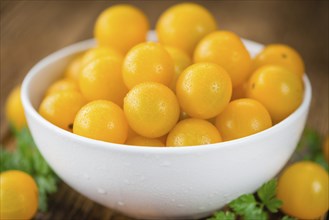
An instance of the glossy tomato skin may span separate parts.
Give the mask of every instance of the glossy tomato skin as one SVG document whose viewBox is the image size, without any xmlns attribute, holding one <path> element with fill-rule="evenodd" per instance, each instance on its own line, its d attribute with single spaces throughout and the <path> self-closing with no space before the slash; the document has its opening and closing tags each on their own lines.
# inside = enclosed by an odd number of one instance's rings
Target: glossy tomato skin
<svg viewBox="0 0 329 220">
<path fill-rule="evenodd" d="M 147 33 L 149 29 L 149 22 L 145 14 L 139 9 L 131 5 L 125 4 L 118 4 L 108 8 L 101 13 L 97 19 L 94 28 L 94 35 L 98 45 L 106 47 L 111 47 L 125 54 L 130 48 L 146 40 Z"/>
<path fill-rule="evenodd" d="M 271 127 L 272 125 L 271 117 L 267 110 L 261 103 L 257 101 L 252 99 L 245 98 L 235 100 L 229 103 L 222 113 L 217 116 L 215 124 L 222 136 L 224 141 L 236 139 L 251 135 L 259 132 Z"/>
<path fill-rule="evenodd" d="M 168 147 L 174 147 L 191 146 L 202 145 L 221 142 L 222 138 L 215 126 L 208 121 L 200 119 L 192 118 L 188 118 L 177 123 L 175 127 L 170 131 L 167 138 L 166 143 Z"/>
<path fill-rule="evenodd" d="M 176 124 L 179 118 L 180 110 L 178 101 L 174 93 L 166 86 L 162 84 L 154 82 L 145 82 L 137 85 L 130 90 L 124 100 L 124 112 L 127 119 L 128 123 L 132 130 L 141 136 L 149 138 L 159 138 L 167 134 Z"/>
<path fill-rule="evenodd" d="M 238 86 L 248 79 L 250 75 L 251 71 L 251 67 L 252 63 L 250 55 L 248 51 L 242 41 L 240 37 L 234 33 L 229 31 L 215 31 L 205 36 L 197 45 L 193 55 L 194 62 L 210 62 L 215 63 L 219 65 L 225 69 L 229 75 L 231 79 L 233 88 Z"/>
<path fill-rule="evenodd" d="M 271 116 L 273 123 L 274 124 L 278 123 L 287 117 L 299 107 L 302 102 L 303 98 L 303 83 L 300 77 L 295 74 L 284 67 L 272 65 L 267 65 L 258 69 L 253 73 L 248 82 L 247 91 L 247 97 L 254 99 L 258 101 L 264 105 L 269 112 Z"/>
<path fill-rule="evenodd" d="M 10 171 L 2 172 L 0 175 L 0 219 L 31 219 L 35 214 L 37 210 L 38 206 L 38 191 L 37 186 L 33 178 L 29 175 L 21 171 L 12 170 Z"/>
<path fill-rule="evenodd" d="M 213 16 L 207 9 L 200 5 L 193 3 L 182 3 L 173 6 L 167 9 L 166 11 L 162 13 L 157 22 L 156 27 L 157 36 L 161 44 L 178 48 L 186 52 L 187 54 L 192 55 L 196 45 L 203 37 L 217 29 L 217 25 L 216 20 Z"/>
<path fill-rule="evenodd" d="M 13 89 L 12 90 L 6 100 L 5 108 L 6 118 L 13 128 L 17 130 L 21 130 L 22 128 L 27 126 L 27 124 L 21 99 L 20 97 L 21 89 L 21 88 L 22 87 L 18 86 Z"/>
<path fill-rule="evenodd" d="M 97 100 L 90 102 L 84 106 L 78 111 L 74 120 L 73 127 L 73 133 L 82 136 L 98 140 L 121 144 L 125 142 L 127 138 L 128 134 L 128 125 L 122 109 L 118 105 L 113 102 L 105 100 Z"/>
<path fill-rule="evenodd" d="M 269 45 L 268 45 L 254 58 L 253 63 L 253 69 L 255 70 L 260 67 L 266 65 L 278 65 L 286 68 L 290 71 L 296 74 L 297 76 L 302 77 L 305 71 L 305 67 L 304 62 L 300 54 L 294 49 L 287 45 L 281 44 L 271 44 Z"/>
<path fill-rule="evenodd" d="M 178 78 L 176 84 L 176 94 L 182 110 L 192 117 L 202 119 L 209 119 L 214 117 L 221 113 L 230 101 L 232 92 L 232 85 L 230 77 L 225 69 L 214 63 L 200 62 L 190 66 L 183 71 Z"/>
<path fill-rule="evenodd" d="M 287 214 L 302 219 L 316 219 L 323 215 L 328 210 L 329 190 L 328 181 L 329 177 L 327 172 L 319 165 L 313 162 L 303 161 L 294 164 L 285 169 L 278 181 L 278 187 L 277 196 L 283 203 L 281 210 Z"/>
</svg>

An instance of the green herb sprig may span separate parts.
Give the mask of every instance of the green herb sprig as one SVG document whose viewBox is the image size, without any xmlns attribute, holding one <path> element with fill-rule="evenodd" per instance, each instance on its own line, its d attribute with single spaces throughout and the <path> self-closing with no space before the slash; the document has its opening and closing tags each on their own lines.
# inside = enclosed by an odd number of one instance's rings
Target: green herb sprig
<svg viewBox="0 0 329 220">
<path fill-rule="evenodd" d="M 57 184 L 59 181 L 59 179 L 49 166 L 42 156 L 37 148 L 29 131 L 27 128 L 24 128 L 20 131 L 16 131 L 14 132 L 16 140 L 16 148 L 14 151 L 10 151 L 6 150 L 2 147 L 0 149 L 0 172 L 8 170 L 20 170 L 30 174 L 35 180 L 38 186 L 39 196 L 39 207 L 38 205 L 40 211 L 46 211 L 48 207 L 47 199 L 48 195 L 57 191 Z"/>
<path fill-rule="evenodd" d="M 241 217 L 245 220 L 267 220 L 270 213 L 277 213 L 279 209 L 282 205 L 282 201 L 276 198 L 277 179 L 273 179 L 263 184 L 260 188 L 259 188 L 255 194 L 245 194 L 239 197 L 228 204 L 228 210 L 215 212 L 213 216 L 206 220 L 233 220 L 237 219 Z M 281 220 L 293 220 L 295 219 L 289 216 L 284 216 Z"/>
<path fill-rule="evenodd" d="M 237 219 L 252 220 L 268 220 L 270 213 L 277 213 L 279 208 L 282 206 L 282 201 L 276 198 L 276 193 L 277 181 L 274 179 L 266 183 L 261 186 L 255 194 L 248 194 L 242 195 L 228 204 L 226 211 L 219 211 L 214 213 L 212 217 L 208 218 L 208 220 L 233 220 Z M 315 162 L 319 164 L 325 169 L 329 172 L 329 167 L 327 161 L 325 160 L 322 148 L 323 141 L 321 136 L 318 131 L 313 129 L 307 128 L 304 131 L 299 143 L 292 161 L 301 160 L 309 160 Z M 282 217 L 282 220 L 296 220 L 292 217 L 286 215 Z"/>
</svg>

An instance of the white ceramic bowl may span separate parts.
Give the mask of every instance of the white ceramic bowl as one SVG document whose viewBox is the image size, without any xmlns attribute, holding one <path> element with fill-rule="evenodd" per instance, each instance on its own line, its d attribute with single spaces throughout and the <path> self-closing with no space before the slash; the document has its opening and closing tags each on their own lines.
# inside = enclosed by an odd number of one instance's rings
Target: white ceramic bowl
<svg viewBox="0 0 329 220">
<path fill-rule="evenodd" d="M 22 85 L 22 100 L 29 127 L 37 146 L 46 160 L 63 181 L 85 196 L 103 205 L 121 212 L 129 216 L 142 219 L 193 219 L 207 216 L 241 194 L 254 192 L 262 184 L 275 176 L 286 163 L 294 151 L 303 130 L 309 109 L 311 98 L 311 88 L 307 75 L 303 77 L 305 88 L 304 99 L 300 107 L 286 119 L 267 130 L 241 139 L 220 143 L 195 147 L 165 148 L 136 147 L 104 142 L 81 137 L 61 129 L 52 124 L 40 116 L 37 109 L 46 89 L 55 79 L 59 78 L 72 56 L 93 46 L 94 40 L 87 40 L 62 49 L 40 61 L 27 75 Z M 249 52 L 254 55 L 261 50 L 262 45 L 244 39 Z M 154 33 L 150 33 L 149 39 L 154 40 Z"/>
</svg>

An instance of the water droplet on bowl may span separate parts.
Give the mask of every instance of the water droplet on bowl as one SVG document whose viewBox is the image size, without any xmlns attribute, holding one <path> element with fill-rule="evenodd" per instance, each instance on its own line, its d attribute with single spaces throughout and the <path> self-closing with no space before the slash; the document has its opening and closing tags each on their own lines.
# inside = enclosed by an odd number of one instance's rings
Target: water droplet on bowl
<svg viewBox="0 0 329 220">
<path fill-rule="evenodd" d="M 102 188 L 98 188 L 97 191 L 98 193 L 103 195 L 107 194 L 106 190 Z"/>
<path fill-rule="evenodd" d="M 200 209 L 201 211 L 205 209 L 205 207 L 201 206 L 203 207 L 199 207 L 199 211 Z"/>
<path fill-rule="evenodd" d="M 120 206 L 124 206 L 126 204 L 124 202 L 120 201 L 116 203 Z"/>
</svg>

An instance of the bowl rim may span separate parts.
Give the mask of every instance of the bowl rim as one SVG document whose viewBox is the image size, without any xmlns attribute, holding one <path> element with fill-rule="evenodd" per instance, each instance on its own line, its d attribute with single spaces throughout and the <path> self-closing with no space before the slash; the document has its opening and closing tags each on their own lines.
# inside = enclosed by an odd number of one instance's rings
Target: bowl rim
<svg viewBox="0 0 329 220">
<path fill-rule="evenodd" d="M 76 54 L 94 46 L 96 41 L 93 39 L 88 39 L 65 47 L 47 56 L 38 62 L 27 74 L 24 79 L 22 84 L 21 95 L 22 103 L 24 108 L 25 114 L 30 116 L 40 124 L 48 129 L 58 133 L 60 135 L 79 143 L 88 145 L 91 147 L 95 147 L 125 152 L 137 152 L 163 154 L 170 154 L 172 153 L 185 154 L 189 152 L 199 152 L 217 149 L 221 148 L 232 147 L 232 145 L 237 145 L 262 138 L 270 137 L 272 134 L 290 124 L 306 111 L 307 115 L 310 106 L 312 94 L 311 84 L 305 72 L 303 76 L 304 93 L 303 100 L 299 107 L 285 119 L 269 128 L 255 134 L 240 138 L 228 141 L 199 146 L 169 147 L 159 147 L 139 146 L 135 146 L 122 144 L 112 143 L 80 136 L 60 128 L 43 118 L 32 105 L 29 95 L 30 85 L 39 71 L 55 61 L 64 57 Z M 252 44 L 260 49 L 265 46 L 253 41 L 242 39 L 244 43 Z"/>
</svg>

